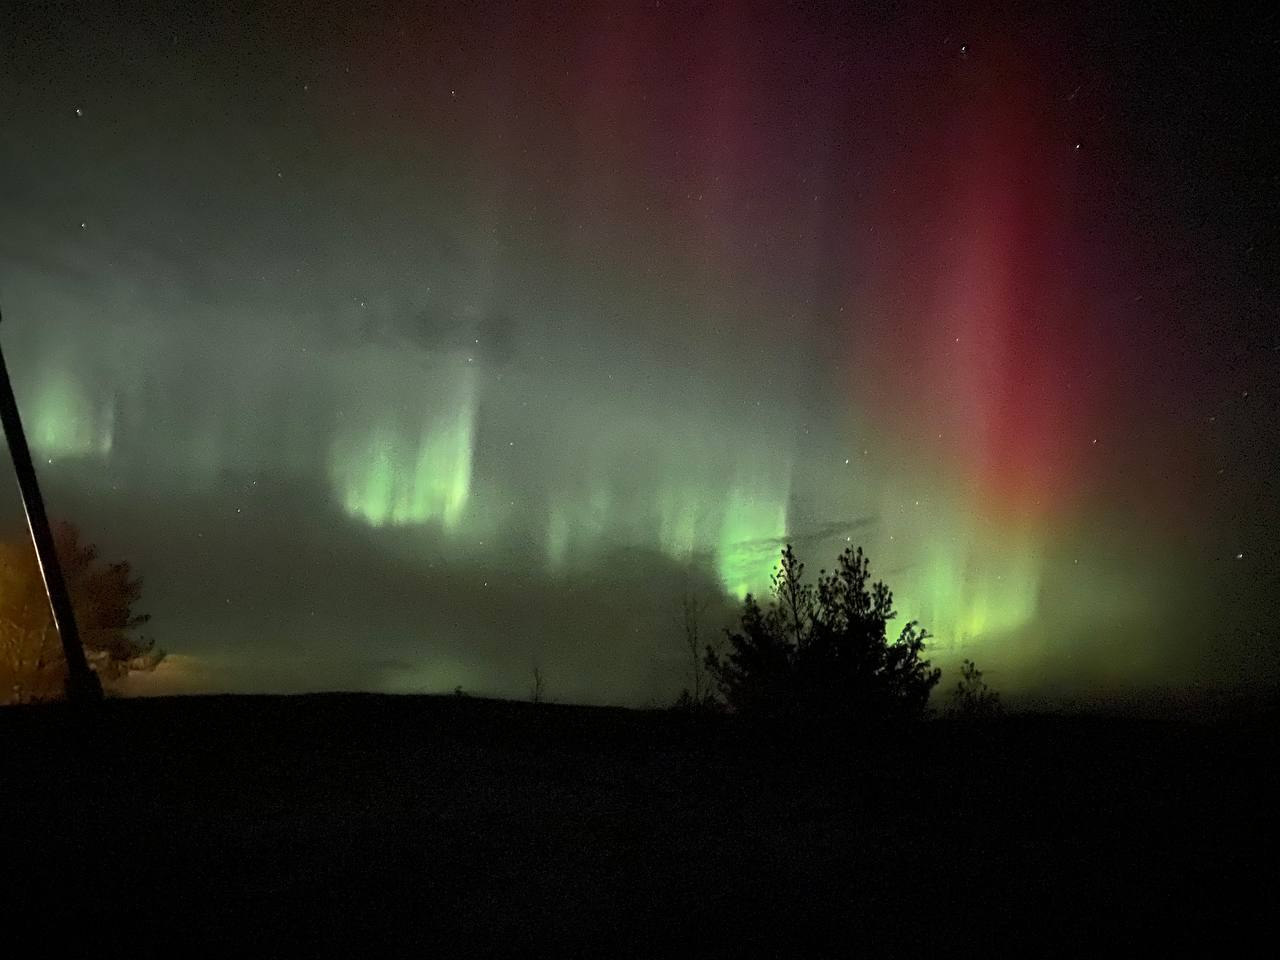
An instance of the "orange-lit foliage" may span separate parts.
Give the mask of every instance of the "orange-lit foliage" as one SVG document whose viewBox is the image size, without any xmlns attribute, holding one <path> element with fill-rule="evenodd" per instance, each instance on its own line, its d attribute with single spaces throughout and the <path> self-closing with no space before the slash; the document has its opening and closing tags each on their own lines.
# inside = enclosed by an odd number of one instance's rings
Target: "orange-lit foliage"
<svg viewBox="0 0 1280 960">
<path fill-rule="evenodd" d="M 100 563 L 96 547 L 82 542 L 76 529 L 69 524 L 59 524 L 53 530 L 63 573 L 71 593 L 81 636 L 89 662 L 108 690 L 119 684 L 131 671 L 153 669 L 164 654 L 156 650 L 153 641 L 137 633 L 150 617 L 134 612 L 140 597 L 141 580 L 133 576 L 128 562 Z M 0 702 L 18 702 L 58 698 L 62 694 L 66 671 L 60 640 L 54 627 L 36 558 L 28 538 L 0 544 Z"/>
</svg>

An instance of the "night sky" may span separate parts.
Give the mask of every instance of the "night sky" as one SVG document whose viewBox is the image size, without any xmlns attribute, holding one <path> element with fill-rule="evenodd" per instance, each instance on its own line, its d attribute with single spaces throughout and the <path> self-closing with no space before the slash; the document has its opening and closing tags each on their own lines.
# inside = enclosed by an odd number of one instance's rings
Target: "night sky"
<svg viewBox="0 0 1280 960">
<path fill-rule="evenodd" d="M 685 681 L 678 625 L 681 594 L 704 597 L 712 630 L 746 590 L 760 591 L 788 539 L 814 572 L 857 543 L 896 593 L 899 612 L 937 635 L 930 655 L 945 670 L 973 656 L 996 687 L 1015 694 L 1112 696 L 1134 687 L 1280 679 L 1280 490 L 1280 242 L 1280 21 L 1197 18 L 1159 5 L 1066 4 L 1012 14 L 921 5 L 649 3 L 164 5 L 107 15 L 104 4 L 35 4 L 0 15 L 0 330 L 51 509 L 142 573 L 154 634 L 171 656 L 137 691 L 368 689 L 526 695 L 537 664 L 554 699 L 637 704 L 670 702 Z M 20 504 L 5 491 L 5 530 L 22 536 Z"/>
</svg>

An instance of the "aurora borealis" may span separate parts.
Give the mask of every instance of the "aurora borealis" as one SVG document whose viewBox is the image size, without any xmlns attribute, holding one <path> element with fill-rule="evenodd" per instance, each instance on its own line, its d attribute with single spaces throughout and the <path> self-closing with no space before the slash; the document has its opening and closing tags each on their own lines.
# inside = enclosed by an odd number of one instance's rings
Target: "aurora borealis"
<svg viewBox="0 0 1280 960">
<path fill-rule="evenodd" d="M 935 634 L 932 656 L 945 670 L 969 655 L 1006 691 L 1065 693 L 1276 673 L 1276 447 L 1275 148 L 1252 88 L 1272 47 L 1224 48 L 1208 27 L 1092 8 L 1006 16 L 906 5 L 870 15 L 833 5 L 575 4 L 349 6 L 313 11 L 198 6 L 117 19 L 88 5 L 73 15 L 5 14 L 0 269 L 6 351 L 52 507 L 142 572 L 154 627 L 172 662 L 148 682 L 166 689 L 474 690 L 520 696 L 534 663 L 547 669 L 551 696 L 600 702 L 667 702 L 683 683 L 675 612 L 685 591 L 713 600 L 708 628 L 720 627 L 737 596 L 766 587 L 777 550 L 790 539 L 814 573 L 848 543 L 864 545 L 900 610 Z"/>
</svg>

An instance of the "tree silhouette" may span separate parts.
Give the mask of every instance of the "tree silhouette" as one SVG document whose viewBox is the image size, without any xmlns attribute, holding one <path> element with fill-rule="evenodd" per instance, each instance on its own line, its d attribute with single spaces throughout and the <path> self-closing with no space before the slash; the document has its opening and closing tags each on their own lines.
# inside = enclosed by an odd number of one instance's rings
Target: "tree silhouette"
<svg viewBox="0 0 1280 960">
<path fill-rule="evenodd" d="M 988 685 L 982 678 L 982 673 L 972 660 L 964 659 L 961 670 L 961 678 L 952 692 L 951 714 L 959 718 L 970 720 L 985 720 L 999 716 L 1002 711 L 998 692 L 990 689 Z"/>
<path fill-rule="evenodd" d="M 76 615 L 77 623 L 89 664 L 107 688 L 118 685 L 132 671 L 153 669 L 164 656 L 150 640 L 136 633 L 150 618 L 135 612 L 142 585 L 127 562 L 101 564 L 96 547 L 82 542 L 74 526 L 64 523 L 54 527 L 55 544 Z M 0 702 L 52 699 L 62 695 L 66 666 L 31 542 L 25 540 L 0 544 Z"/>
<path fill-rule="evenodd" d="M 762 609 L 751 594 L 744 599 L 739 630 L 727 632 L 728 649 L 723 658 L 709 647 L 706 653 L 706 663 L 728 705 L 737 713 L 779 720 L 793 712 L 796 703 L 795 676 L 795 648 L 785 640 L 778 607 L 774 604 L 767 610 Z"/>
<path fill-rule="evenodd" d="M 702 623 L 708 604 L 691 593 L 685 593 L 681 599 L 678 626 L 681 632 L 684 648 L 689 657 L 689 685 L 683 688 L 674 705 L 676 709 L 693 711 L 718 708 L 713 689 L 713 679 L 708 668 L 702 640 Z"/>
<path fill-rule="evenodd" d="M 804 565 L 787 544 L 772 579 L 772 600 L 766 609 L 750 594 L 744 600 L 738 629 L 728 631 L 728 650 L 723 658 L 708 647 L 705 660 L 727 703 L 738 713 L 774 719 L 796 717 L 835 723 L 869 722 L 919 718 L 941 673 L 921 657 L 929 634 L 910 620 L 893 643 L 887 640 L 886 625 L 895 618 L 892 593 L 882 582 L 871 582 L 869 563 L 861 549 L 846 548 L 832 573 L 820 571 L 816 586 L 804 582 Z"/>
</svg>

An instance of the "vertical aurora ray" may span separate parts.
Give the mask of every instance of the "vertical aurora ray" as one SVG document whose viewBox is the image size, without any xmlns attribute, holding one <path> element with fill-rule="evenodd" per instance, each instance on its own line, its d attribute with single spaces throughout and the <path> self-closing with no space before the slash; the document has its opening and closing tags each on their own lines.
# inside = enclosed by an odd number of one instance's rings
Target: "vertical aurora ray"
<svg viewBox="0 0 1280 960">
<path fill-rule="evenodd" d="M 866 310 L 878 319 L 853 329 L 849 370 L 856 404 L 877 425 L 883 486 L 878 505 L 885 573 L 902 619 L 917 619 L 936 636 L 932 646 L 942 656 L 1030 662 L 1042 619 L 1049 560 L 1079 493 L 1080 460 L 1088 448 L 1087 420 L 1095 405 L 1097 364 L 1089 359 L 1087 301 L 1075 295 L 1065 278 L 1064 245 L 1071 234 L 1071 144 L 1052 129 L 1037 106 L 1041 84 L 1033 63 L 987 64 L 982 82 L 965 88 L 948 123 L 935 124 L 908 148 L 882 198 L 881 224 L 895 242 L 877 254 L 874 289 Z"/>
<path fill-rule="evenodd" d="M 605 437 L 585 438 L 583 452 L 567 458 L 580 469 L 561 481 L 548 505 L 543 534 L 543 555 L 547 569 L 557 573 L 591 564 L 607 551 L 632 548 L 657 552 L 679 566 L 693 566 L 714 575 L 728 593 L 765 592 L 787 531 L 791 477 L 789 461 L 773 466 L 747 462 L 708 425 L 642 423 L 621 448 Z"/>
<path fill-rule="evenodd" d="M 705 528 L 705 511 L 702 504 L 704 497 L 696 486 L 687 484 L 665 484 L 658 494 L 658 541 L 663 552 L 674 559 L 683 560 L 690 558 L 707 540 Z"/>
<path fill-rule="evenodd" d="M 897 607 L 904 619 L 918 619 L 935 636 L 934 648 L 968 654 L 988 640 L 1003 637 L 1028 625 L 1037 616 L 1042 570 L 1034 544 L 983 543 L 980 536 L 972 532 L 952 539 L 933 537 L 918 545 L 919 560 L 894 583 Z"/>
<path fill-rule="evenodd" d="M 96 401 L 66 367 L 55 367 L 41 379 L 35 389 L 31 405 L 30 424 L 31 442 L 34 449 L 47 457 L 107 456 L 113 448 L 115 423 L 114 410 L 110 405 Z"/>
<path fill-rule="evenodd" d="M 612 533 L 614 499 L 607 480 L 598 477 L 591 480 L 586 491 L 578 491 L 577 496 L 559 497 L 549 510 L 544 537 L 544 559 L 549 570 L 558 571 L 570 566 L 576 567 L 596 557 Z"/>
<path fill-rule="evenodd" d="M 725 502 L 724 471 L 719 463 L 722 453 L 709 453 L 705 441 L 686 425 L 683 433 L 668 431 L 669 440 L 664 444 L 665 467 L 652 492 L 652 536 L 663 554 L 680 563 L 702 562 L 717 549 Z"/>
<path fill-rule="evenodd" d="M 389 400 L 344 419 L 330 446 L 329 472 L 335 495 L 346 514 L 373 527 L 438 524 L 448 532 L 457 532 L 463 521 L 471 492 L 477 381 L 471 370 L 437 371 L 450 385 L 448 390 L 419 390 L 417 396 L 399 403 Z"/>
<path fill-rule="evenodd" d="M 423 430 L 418 442 L 418 454 L 413 470 L 413 480 L 410 491 L 397 504 L 392 518 L 395 523 L 419 523 L 425 518 L 439 518 L 446 530 L 455 530 L 461 522 L 471 489 L 472 458 L 475 404 L 472 395 L 461 400 L 457 410 L 434 419 Z"/>
<path fill-rule="evenodd" d="M 547 528 L 545 538 L 545 555 L 547 564 L 550 570 L 555 571 L 561 570 L 568 561 L 571 538 L 571 529 L 570 522 L 563 509 L 555 506 L 551 511 L 547 521 Z"/>
<path fill-rule="evenodd" d="M 788 468 L 786 478 L 743 472 L 728 491 L 717 544 L 717 571 L 726 589 L 740 599 L 748 593 L 759 594 L 768 588 L 781 545 L 787 533 L 790 480 Z"/>
</svg>

